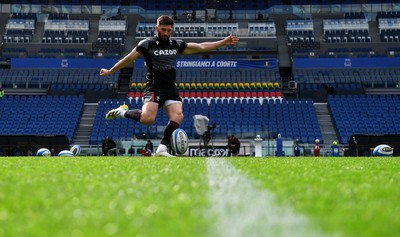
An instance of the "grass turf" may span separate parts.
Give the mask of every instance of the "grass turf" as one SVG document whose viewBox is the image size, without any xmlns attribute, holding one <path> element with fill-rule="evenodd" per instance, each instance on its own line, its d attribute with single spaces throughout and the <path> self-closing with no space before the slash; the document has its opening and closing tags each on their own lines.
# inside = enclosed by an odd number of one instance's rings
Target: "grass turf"
<svg viewBox="0 0 400 237">
<path fill-rule="evenodd" d="M 205 172 L 205 159 L 155 159 L 143 158 L 137 159 L 116 157 L 104 158 L 70 158 L 1 158 L 0 163 L 1 170 L 0 175 L 0 226 L 8 228 L 0 228 L 0 236 L 82 236 L 86 237 L 115 236 L 206 236 L 209 224 L 203 216 L 207 201 L 202 194 L 207 192 L 207 182 L 204 178 Z"/>
<path fill-rule="evenodd" d="M 181 158 L 71 157 L 39 157 L 1 157 L 0 162 L 0 229 L 0 236 L 178 236 L 209 236 L 213 232 L 215 217 L 206 210 L 210 207 L 207 193 L 209 192 L 205 158 Z M 396 158 L 228 158 L 227 160 L 249 177 L 274 194 L 281 205 L 290 205 L 296 212 L 304 215 L 330 235 L 337 236 L 397 236 L 400 232 L 399 203 L 400 159 Z"/>
<path fill-rule="evenodd" d="M 400 190 L 398 185 L 400 181 L 400 158 L 356 158 L 291 158 L 269 159 L 230 159 L 234 165 L 248 175 L 261 182 L 263 187 L 274 192 L 278 200 L 283 204 L 292 206 L 299 213 L 304 213 L 326 232 L 338 236 L 361 236 L 365 237 L 386 236 L 399 236 L 400 230 L 400 198 Z"/>
</svg>

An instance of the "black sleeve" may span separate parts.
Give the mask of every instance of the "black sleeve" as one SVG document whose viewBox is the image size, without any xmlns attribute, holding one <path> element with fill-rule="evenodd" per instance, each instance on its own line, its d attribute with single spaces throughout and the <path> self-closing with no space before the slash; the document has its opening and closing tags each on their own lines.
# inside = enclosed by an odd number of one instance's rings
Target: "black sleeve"
<svg viewBox="0 0 400 237">
<path fill-rule="evenodd" d="M 176 40 L 176 41 L 178 45 L 178 53 L 180 54 L 186 49 L 187 45 L 187 43 L 182 40 L 178 39 L 180 40 Z"/>
<path fill-rule="evenodd" d="M 149 43 L 147 39 L 143 39 L 145 40 L 140 41 L 136 47 L 136 51 L 140 53 L 141 54 L 145 54 L 147 52 Z"/>
</svg>

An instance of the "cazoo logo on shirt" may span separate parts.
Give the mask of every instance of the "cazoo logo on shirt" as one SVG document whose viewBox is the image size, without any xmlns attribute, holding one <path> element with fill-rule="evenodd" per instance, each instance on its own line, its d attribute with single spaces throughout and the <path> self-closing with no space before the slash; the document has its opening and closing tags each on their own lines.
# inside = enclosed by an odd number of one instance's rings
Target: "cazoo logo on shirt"
<svg viewBox="0 0 400 237">
<path fill-rule="evenodd" d="M 154 55 L 158 56 L 163 55 L 175 55 L 177 54 L 177 50 L 155 50 L 154 53 Z"/>
</svg>

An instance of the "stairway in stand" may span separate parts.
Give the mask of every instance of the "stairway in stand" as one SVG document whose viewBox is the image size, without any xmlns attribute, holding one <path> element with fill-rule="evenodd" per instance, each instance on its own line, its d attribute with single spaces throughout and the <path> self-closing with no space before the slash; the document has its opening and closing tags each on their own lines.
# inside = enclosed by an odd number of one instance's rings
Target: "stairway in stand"
<svg viewBox="0 0 400 237">
<path fill-rule="evenodd" d="M 97 147 L 93 148 L 90 147 L 89 143 L 90 137 L 98 106 L 98 104 L 96 103 L 85 103 L 84 106 L 83 111 L 78 127 L 77 131 L 74 138 L 74 144 L 76 144 L 80 145 L 82 150 L 81 153 L 82 155 L 89 154 L 97 154 Z"/>
<path fill-rule="evenodd" d="M 320 127 L 324 142 L 325 147 L 326 146 L 330 146 L 331 145 L 333 141 L 339 141 L 338 138 L 332 119 L 327 103 L 314 103 L 314 105 L 316 113 Z"/>
<path fill-rule="evenodd" d="M 121 69 L 118 81 L 117 94 L 119 98 L 126 98 L 128 93 L 130 92 L 130 86 L 133 73 L 133 68 L 124 68 L 122 69 Z"/>
</svg>

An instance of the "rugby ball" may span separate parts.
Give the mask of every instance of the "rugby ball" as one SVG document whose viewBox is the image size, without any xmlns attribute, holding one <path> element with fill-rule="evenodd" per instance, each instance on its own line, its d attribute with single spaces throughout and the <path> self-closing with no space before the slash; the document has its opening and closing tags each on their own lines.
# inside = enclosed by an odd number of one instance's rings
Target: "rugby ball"
<svg viewBox="0 0 400 237">
<path fill-rule="evenodd" d="M 51 151 L 49 149 L 45 148 L 42 148 L 38 150 L 36 154 L 36 156 L 51 156 Z"/>
<path fill-rule="evenodd" d="M 379 145 L 373 149 L 373 156 L 392 156 L 393 154 L 393 148 L 392 148 L 388 145 L 382 144 L 380 145 Z"/>
<path fill-rule="evenodd" d="M 73 154 L 70 150 L 63 150 L 59 152 L 58 156 L 66 156 L 71 157 L 69 156 L 74 156 L 74 152 Z"/>
<path fill-rule="evenodd" d="M 183 129 L 179 128 L 173 131 L 171 138 L 171 144 L 173 151 L 177 154 L 183 154 L 187 151 L 188 147 L 188 137 L 186 133 Z"/>
<path fill-rule="evenodd" d="M 81 148 L 80 145 L 76 145 L 72 146 L 70 150 L 74 155 L 75 156 L 79 156 L 80 152 L 81 152 Z"/>
</svg>

